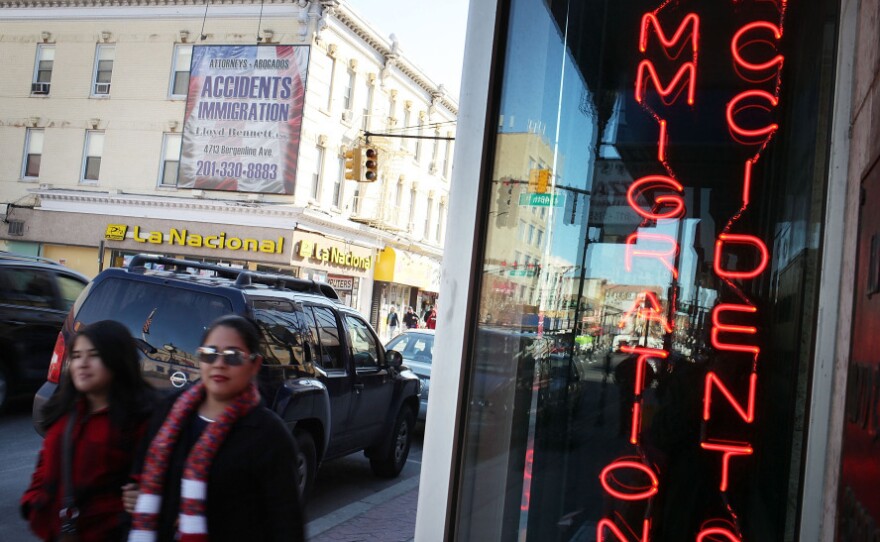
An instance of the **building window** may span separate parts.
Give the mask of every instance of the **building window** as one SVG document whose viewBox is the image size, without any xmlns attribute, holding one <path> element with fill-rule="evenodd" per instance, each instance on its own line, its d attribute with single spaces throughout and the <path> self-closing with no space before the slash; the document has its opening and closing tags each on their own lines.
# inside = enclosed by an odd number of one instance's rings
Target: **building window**
<svg viewBox="0 0 880 542">
<path fill-rule="evenodd" d="M 313 175 L 312 198 L 318 200 L 323 179 L 324 161 L 324 148 L 320 145 L 316 145 L 316 159 L 315 172 Z"/>
<path fill-rule="evenodd" d="M 164 134 L 163 139 L 162 158 L 159 182 L 160 186 L 171 187 L 177 186 L 178 182 L 178 173 L 182 140 L 181 134 Z"/>
<path fill-rule="evenodd" d="M 174 55 L 171 78 L 170 96 L 175 97 L 186 97 L 188 93 L 188 89 L 192 52 L 192 45 L 184 44 L 177 44 L 174 49 Z"/>
<path fill-rule="evenodd" d="M 414 189 L 412 189 L 410 195 L 409 207 L 408 228 L 407 228 L 411 233 L 414 228 L 414 220 L 416 205 L 417 191 Z"/>
<path fill-rule="evenodd" d="M 435 241 L 440 242 L 442 234 L 443 229 L 445 226 L 445 221 L 447 212 L 446 205 L 441 202 L 438 213 L 438 217 L 435 234 Z"/>
<path fill-rule="evenodd" d="M 374 90 L 374 86 L 367 81 L 365 92 L 366 98 L 363 110 L 362 121 L 362 130 L 367 131 L 369 127 L 373 102 Z"/>
<path fill-rule="evenodd" d="M 35 95 L 44 95 L 49 94 L 54 61 L 55 51 L 54 45 L 41 45 L 37 45 L 37 54 L 32 83 L 31 93 Z"/>
<path fill-rule="evenodd" d="M 427 210 L 425 222 L 424 226 L 423 239 L 429 239 L 430 228 L 434 205 L 434 199 L 429 197 L 427 201 Z"/>
<path fill-rule="evenodd" d="M 433 143 L 432 160 L 431 158 L 432 164 L 432 169 L 438 168 L 439 151 L 440 139 L 439 141 L 440 133 L 439 129 L 435 129 L 434 136 L 436 138 Z"/>
<path fill-rule="evenodd" d="M 415 159 L 417 162 L 421 162 L 422 156 L 422 152 L 423 146 L 421 137 L 423 136 L 424 121 L 420 118 L 418 121 L 418 130 L 417 134 L 420 139 L 416 139 L 415 150 Z"/>
<path fill-rule="evenodd" d="M 342 199 L 344 191 L 345 169 L 345 158 L 343 156 L 339 158 L 339 173 L 334 183 L 332 205 L 337 208 L 340 208 L 342 204 Z"/>
<path fill-rule="evenodd" d="M 388 116 L 389 124 L 393 124 L 396 116 L 396 104 L 397 106 L 396 98 L 394 93 L 389 93 L 388 112 Z"/>
<path fill-rule="evenodd" d="M 354 89 L 356 82 L 356 73 L 352 69 L 348 69 L 348 76 L 346 86 L 344 89 L 343 99 L 344 111 L 351 111 L 353 107 Z"/>
<path fill-rule="evenodd" d="M 361 187 L 360 183 L 355 183 L 355 188 L 353 196 L 353 208 L 352 212 L 355 214 L 359 213 L 361 205 Z"/>
<path fill-rule="evenodd" d="M 335 84 L 336 59 L 331 57 L 330 59 L 329 78 L 326 108 L 329 112 L 332 108 L 333 96 Z"/>
<path fill-rule="evenodd" d="M 397 222 L 399 225 L 400 219 L 402 216 L 402 202 L 404 186 L 402 181 L 400 181 L 397 186 L 395 198 L 395 212 L 398 218 Z"/>
<path fill-rule="evenodd" d="M 104 132 L 96 131 L 86 131 L 85 149 L 82 174 L 81 178 L 83 182 L 97 182 L 99 178 L 100 169 L 104 143 Z"/>
<path fill-rule="evenodd" d="M 114 61 L 115 57 L 115 45 L 98 45 L 96 55 L 93 89 L 92 95 L 99 96 L 109 95 Z"/>
<path fill-rule="evenodd" d="M 537 230 L 536 247 L 541 248 L 543 240 L 544 231 L 540 229 Z"/>
<path fill-rule="evenodd" d="M 22 178 L 38 178 L 40 173 L 41 159 L 43 148 L 44 131 L 41 129 L 28 129 L 26 133 L 25 150 L 25 154 L 22 172 Z"/>
<path fill-rule="evenodd" d="M 444 173 L 444 177 L 449 178 L 449 168 L 451 164 L 451 160 L 452 140 L 446 141 L 444 158 L 443 165 L 442 169 Z M 447 137 L 452 137 L 451 132 L 447 132 Z"/>
<path fill-rule="evenodd" d="M 405 133 L 410 126 L 410 120 L 411 112 L 409 108 L 405 108 L 404 110 L 403 127 Z M 407 138 L 400 138 L 400 148 L 402 149 L 406 148 Z"/>
</svg>

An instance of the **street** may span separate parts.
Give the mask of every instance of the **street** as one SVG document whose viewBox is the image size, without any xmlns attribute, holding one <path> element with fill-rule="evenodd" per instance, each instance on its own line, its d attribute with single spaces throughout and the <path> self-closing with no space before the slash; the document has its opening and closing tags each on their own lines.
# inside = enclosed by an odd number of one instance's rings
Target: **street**
<svg viewBox="0 0 880 542">
<path fill-rule="evenodd" d="M 373 475 L 368 460 L 360 453 L 323 464 L 318 474 L 314 489 L 306 509 L 308 539 L 313 541 L 380 540 L 386 541 L 397 540 L 404 542 L 412 539 L 414 531 L 417 489 L 421 464 L 423 432 L 420 427 L 416 432 L 407 464 L 397 479 L 390 480 L 380 479 Z M 11 403 L 6 413 L 0 415 L 0 539 L 4 542 L 21 542 L 35 540 L 17 511 L 19 499 L 28 484 L 42 440 L 31 426 L 30 400 L 22 399 Z"/>
</svg>

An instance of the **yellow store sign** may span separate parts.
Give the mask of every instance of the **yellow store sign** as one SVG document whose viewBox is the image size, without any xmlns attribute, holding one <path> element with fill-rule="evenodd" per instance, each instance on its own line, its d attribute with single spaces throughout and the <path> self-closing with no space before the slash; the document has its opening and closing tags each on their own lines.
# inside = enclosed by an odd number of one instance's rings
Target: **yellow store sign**
<svg viewBox="0 0 880 542">
<path fill-rule="evenodd" d="M 223 249 L 236 251 L 240 250 L 245 251 L 278 254 L 282 254 L 284 243 L 284 237 L 278 237 L 277 240 L 235 237 L 222 232 L 217 235 L 203 235 L 191 232 L 187 229 L 170 228 L 167 233 L 163 231 L 142 231 L 140 226 L 133 226 L 130 238 L 137 243 L 162 244 L 195 247 L 201 247 L 218 250 Z M 122 241 L 126 240 L 129 226 L 125 224 L 108 224 L 105 231 L 105 240 Z"/>
<path fill-rule="evenodd" d="M 342 250 L 334 246 L 320 246 L 317 242 L 310 239 L 300 239 L 298 248 L 297 255 L 306 260 L 312 260 L 326 264 L 335 264 L 339 266 L 358 269 L 366 271 L 372 267 L 372 256 L 359 256 L 350 251 Z"/>
</svg>

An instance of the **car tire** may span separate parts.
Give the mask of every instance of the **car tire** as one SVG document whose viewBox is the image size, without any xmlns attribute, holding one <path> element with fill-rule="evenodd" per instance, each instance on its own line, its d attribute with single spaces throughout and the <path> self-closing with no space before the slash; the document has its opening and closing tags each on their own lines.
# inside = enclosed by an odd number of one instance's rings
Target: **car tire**
<svg viewBox="0 0 880 542">
<path fill-rule="evenodd" d="M 386 453 L 382 456 L 370 457 L 370 464 L 373 471 L 377 476 L 385 478 L 394 478 L 398 476 L 405 464 L 409 453 L 412 440 L 414 425 L 414 416 L 410 408 L 403 406 L 397 417 L 390 437 L 391 441 L 388 446 Z"/>
<path fill-rule="evenodd" d="M 317 469 L 317 454 L 314 439 L 309 432 L 299 430 L 294 432 L 294 437 L 297 444 L 297 449 L 296 468 L 298 480 L 298 489 L 301 503 L 305 502 L 313 486 Z"/>
</svg>

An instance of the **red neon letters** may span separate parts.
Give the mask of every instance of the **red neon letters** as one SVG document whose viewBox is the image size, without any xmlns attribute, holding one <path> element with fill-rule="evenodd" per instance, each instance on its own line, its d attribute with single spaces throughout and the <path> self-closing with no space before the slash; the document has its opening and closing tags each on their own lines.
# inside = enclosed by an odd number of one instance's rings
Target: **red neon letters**
<svg viewBox="0 0 880 542">
<path fill-rule="evenodd" d="M 778 125 L 774 123 L 769 124 L 761 128 L 753 129 L 746 129 L 739 126 L 734 117 L 738 113 L 747 109 L 762 109 L 769 112 L 770 108 L 754 104 L 740 106 L 740 102 L 747 99 L 754 98 L 759 98 L 768 102 L 775 108 L 778 104 L 778 99 L 773 95 L 768 92 L 761 90 L 751 90 L 742 92 L 733 98 L 728 104 L 726 112 L 726 116 L 729 129 L 735 134 L 747 138 L 756 138 L 764 136 L 770 136 L 778 129 Z"/>
<path fill-rule="evenodd" d="M 639 65 L 636 80 L 635 98 L 638 103 L 642 103 L 648 81 L 645 77 L 646 70 L 648 79 L 652 81 L 664 104 L 670 105 L 676 101 L 682 90 L 681 82 L 687 77 L 685 85 L 687 89 L 687 102 L 690 106 L 694 104 L 696 77 L 696 64 L 692 62 L 684 63 L 673 78 L 667 87 L 663 87 L 652 61 L 644 59 Z"/>
<path fill-rule="evenodd" d="M 659 205 L 668 209 L 664 212 L 660 213 L 653 210 L 647 211 L 638 204 L 637 199 L 644 191 L 663 187 L 679 193 L 685 192 L 683 186 L 673 178 L 662 175 L 649 175 L 641 178 L 633 182 L 627 192 L 627 200 L 631 208 L 643 218 L 651 220 L 671 219 L 682 217 L 685 213 L 685 203 L 682 197 L 674 194 L 657 196 L 654 201 Z M 665 126 L 664 120 L 660 126 Z"/>
<path fill-rule="evenodd" d="M 725 324 L 720 321 L 720 314 L 723 312 L 733 312 L 756 313 L 758 308 L 750 305 L 730 304 L 719 304 L 714 309 L 712 313 L 712 320 L 713 326 L 711 332 L 711 338 L 712 346 L 718 350 L 741 352 L 748 352 L 757 356 L 760 350 L 759 347 L 755 346 L 723 342 L 718 337 L 721 332 L 753 335 L 757 333 L 757 328 L 750 326 L 745 326 Z"/>
<path fill-rule="evenodd" d="M 729 234 L 720 234 L 715 245 L 714 271 L 719 277 L 733 279 L 749 279 L 754 278 L 761 274 L 767 267 L 769 260 L 769 253 L 767 247 L 761 239 L 751 235 Z M 752 271 L 732 271 L 726 270 L 721 267 L 721 262 L 724 243 L 741 244 L 749 244 L 755 246 L 759 251 L 761 258 L 759 263 Z"/>
<path fill-rule="evenodd" d="M 674 266 L 674 257 L 678 249 L 678 245 L 671 236 L 663 234 L 654 234 L 639 232 L 629 235 L 626 243 L 625 262 L 625 268 L 628 272 L 632 270 L 632 261 L 633 257 L 655 258 L 671 271 L 674 277 L 678 278 L 678 271 Z M 635 247 L 639 240 L 656 241 L 670 244 L 670 248 L 665 251 L 654 251 Z"/>
<path fill-rule="evenodd" d="M 783 55 L 778 54 L 769 61 L 759 64 L 752 63 L 747 61 L 742 57 L 741 52 L 745 45 L 740 45 L 740 40 L 744 34 L 751 32 L 758 29 L 766 29 L 772 31 L 777 42 L 782 38 L 782 32 L 778 26 L 765 21 L 757 21 L 743 26 L 734 36 L 731 42 L 731 49 L 732 55 L 737 65 L 745 69 L 755 72 L 759 72 L 774 67 L 778 70 L 782 68 L 784 59 Z"/>
<path fill-rule="evenodd" d="M 700 446 L 704 449 L 723 452 L 722 461 L 722 474 L 720 486 L 720 491 L 725 492 L 728 488 L 729 476 L 729 461 L 731 456 L 738 455 L 751 455 L 753 451 L 752 447 L 747 444 L 733 445 L 735 444 L 720 443 L 704 442 Z"/>
<path fill-rule="evenodd" d="M 704 406 L 703 419 L 707 421 L 711 418 L 711 400 L 713 384 L 717 387 L 740 416 L 747 423 L 751 423 L 754 421 L 755 397 L 757 374 L 753 372 L 750 376 L 749 390 L 747 406 L 747 410 L 743 409 L 742 405 L 735 399 L 727 387 L 723 384 L 718 376 L 713 372 L 709 372 L 706 376 L 705 381 Z"/>
<path fill-rule="evenodd" d="M 633 501 L 646 499 L 656 494 L 659 489 L 659 481 L 656 475 L 651 468 L 641 463 L 630 460 L 617 460 L 604 468 L 600 475 L 600 480 L 605 491 L 614 497 L 622 500 Z M 626 493 L 618 490 L 611 486 L 609 480 L 609 476 L 614 479 L 612 472 L 618 469 L 635 469 L 643 472 L 648 476 L 650 483 L 648 487 L 639 493 Z M 622 484 L 618 484 L 624 487 L 629 487 Z"/>
<path fill-rule="evenodd" d="M 687 14 L 677 28 L 675 33 L 671 39 L 667 38 L 660 25 L 659 21 L 654 13 L 644 13 L 642 21 L 639 43 L 639 48 L 640 52 L 645 53 L 647 49 L 648 33 L 650 26 L 653 26 L 661 43 L 665 50 L 670 50 L 675 44 L 681 40 L 688 26 L 690 26 L 692 50 L 695 54 L 698 50 L 699 28 L 700 21 L 698 16 L 693 13 Z M 677 58 L 686 43 L 682 42 L 678 52 L 667 56 L 673 59 Z"/>
<path fill-rule="evenodd" d="M 620 542 L 629 542 L 630 539 L 626 537 L 620 529 L 609 519 L 604 518 L 599 521 L 597 528 L 597 542 L 606 542 L 605 529 L 610 530 L 615 537 Z M 649 538 L 650 524 L 649 520 L 645 519 L 643 523 L 642 532 L 639 542 L 648 542 Z"/>
<path fill-rule="evenodd" d="M 707 536 L 713 536 L 722 535 L 727 538 L 732 542 L 741 542 L 741 539 L 726 529 L 720 528 L 711 528 L 700 531 L 697 537 L 696 542 L 703 542 Z"/>
</svg>

